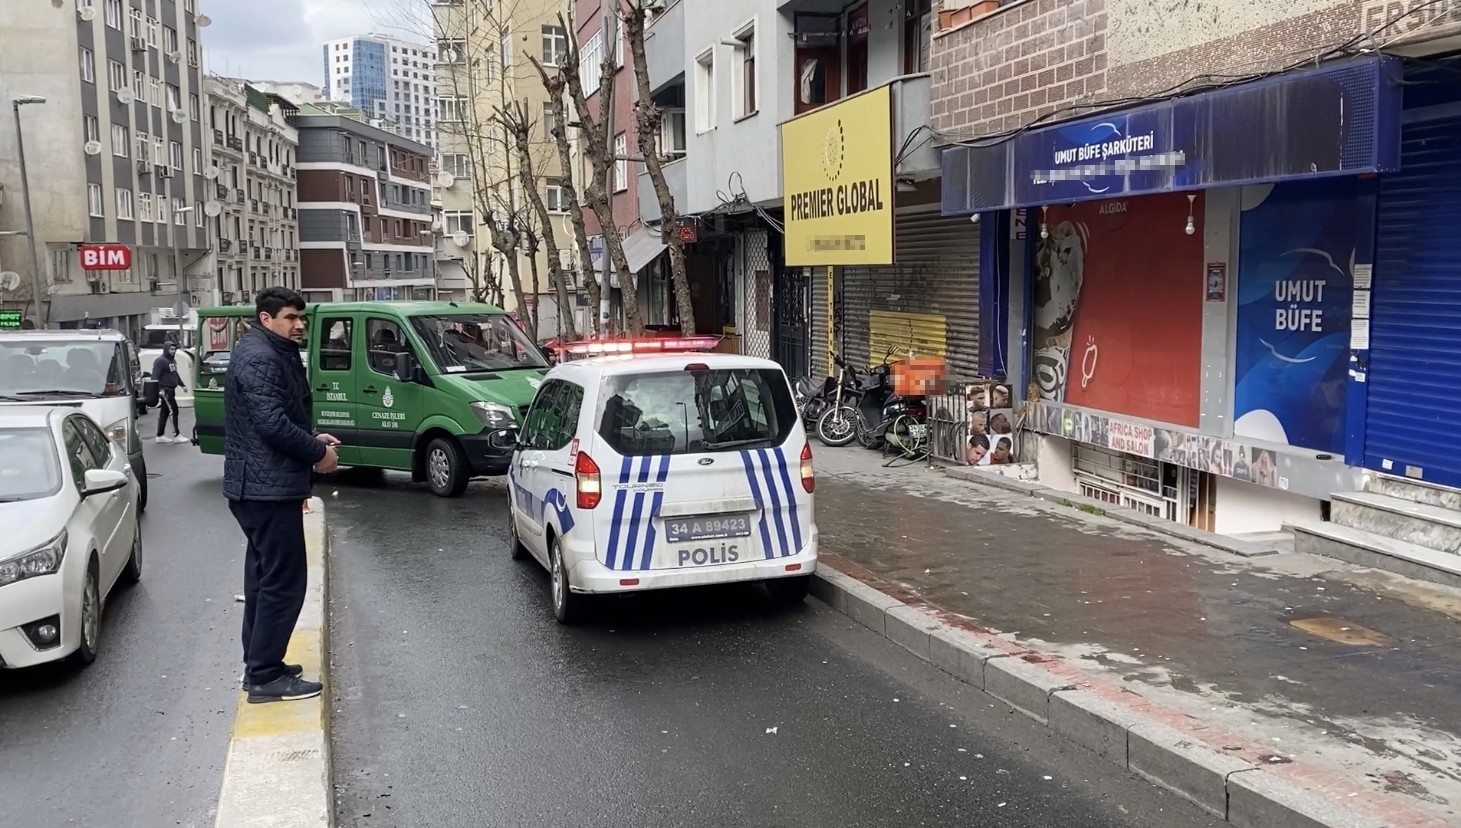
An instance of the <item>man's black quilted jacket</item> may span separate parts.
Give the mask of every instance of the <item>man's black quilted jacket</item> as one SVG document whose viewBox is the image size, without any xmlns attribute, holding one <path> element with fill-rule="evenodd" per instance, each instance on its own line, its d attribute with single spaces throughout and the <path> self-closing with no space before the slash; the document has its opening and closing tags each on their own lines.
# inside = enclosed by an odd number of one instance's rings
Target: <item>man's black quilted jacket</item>
<svg viewBox="0 0 1461 828">
<path fill-rule="evenodd" d="M 314 437 L 311 420 L 311 394 L 296 342 L 256 325 L 243 335 L 231 354 L 225 389 L 225 442 L 224 495 L 231 500 L 283 501 L 308 499 L 311 492 L 312 467 L 325 456 L 325 446 Z"/>
</svg>

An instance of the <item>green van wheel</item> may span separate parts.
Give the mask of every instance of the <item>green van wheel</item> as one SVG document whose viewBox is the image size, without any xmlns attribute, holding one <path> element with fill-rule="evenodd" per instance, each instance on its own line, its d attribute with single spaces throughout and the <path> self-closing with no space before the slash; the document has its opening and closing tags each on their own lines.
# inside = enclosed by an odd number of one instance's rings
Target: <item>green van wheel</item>
<svg viewBox="0 0 1461 828">
<path fill-rule="evenodd" d="M 427 444 L 424 466 L 426 480 L 433 494 L 442 497 L 460 497 L 465 491 L 470 480 L 470 475 L 465 454 L 456 441 L 445 437 L 437 437 Z"/>
</svg>

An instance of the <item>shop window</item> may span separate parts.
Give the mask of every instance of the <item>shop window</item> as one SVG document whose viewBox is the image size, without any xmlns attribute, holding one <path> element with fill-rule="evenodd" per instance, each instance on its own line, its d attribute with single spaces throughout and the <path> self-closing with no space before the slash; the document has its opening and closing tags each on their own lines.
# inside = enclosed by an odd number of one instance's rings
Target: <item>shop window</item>
<svg viewBox="0 0 1461 828">
<path fill-rule="evenodd" d="M 805 15 L 796 16 L 794 73 L 795 113 L 800 114 L 836 100 L 840 97 L 841 81 L 841 15 Z"/>
<path fill-rule="evenodd" d="M 847 27 L 848 37 L 846 62 L 847 94 L 851 96 L 868 88 L 869 52 L 869 5 L 865 3 L 847 14 Z"/>
</svg>

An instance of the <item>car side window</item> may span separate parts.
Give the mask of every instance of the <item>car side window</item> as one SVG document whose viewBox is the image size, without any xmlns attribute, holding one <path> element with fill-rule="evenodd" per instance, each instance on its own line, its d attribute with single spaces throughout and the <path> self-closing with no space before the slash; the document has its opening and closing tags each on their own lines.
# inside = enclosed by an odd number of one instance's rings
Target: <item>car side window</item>
<svg viewBox="0 0 1461 828">
<path fill-rule="evenodd" d="M 545 450 L 560 450 L 568 446 L 575 435 L 584 395 L 583 387 L 565 381 L 555 407 L 557 413 L 552 431 L 545 435 Z"/>
<path fill-rule="evenodd" d="M 96 467 L 93 454 L 81 436 L 77 427 L 77 418 L 68 418 L 62 425 L 63 438 L 66 449 L 66 457 L 76 486 L 79 490 L 84 489 L 86 471 Z"/>
<path fill-rule="evenodd" d="M 82 418 L 77 421 L 76 426 L 79 434 L 91 453 L 95 464 L 93 468 L 103 469 L 107 467 L 111 461 L 112 444 L 101 430 L 92 420 Z"/>
<path fill-rule="evenodd" d="M 407 378 L 399 376 L 396 370 L 398 355 L 413 352 L 401 327 L 396 321 L 380 318 L 369 318 L 366 324 L 367 348 L 369 368 L 373 371 L 402 381 Z"/>
<path fill-rule="evenodd" d="M 324 371 L 350 371 L 352 363 L 352 348 L 353 320 L 347 317 L 334 317 L 324 316 L 317 325 L 319 339 L 320 369 Z"/>
<path fill-rule="evenodd" d="M 532 449 L 544 448 L 543 437 L 553 413 L 562 384 L 559 380 L 549 380 L 540 387 L 525 420 L 523 438 L 525 446 Z"/>
</svg>

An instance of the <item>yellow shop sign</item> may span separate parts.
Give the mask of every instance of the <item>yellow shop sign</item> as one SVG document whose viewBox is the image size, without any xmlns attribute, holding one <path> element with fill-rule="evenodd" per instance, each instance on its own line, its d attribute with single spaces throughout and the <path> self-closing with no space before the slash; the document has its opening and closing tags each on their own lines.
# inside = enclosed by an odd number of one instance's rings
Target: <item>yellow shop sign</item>
<svg viewBox="0 0 1461 828">
<path fill-rule="evenodd" d="M 892 121 L 890 88 L 883 86 L 780 124 L 781 137 L 786 259 L 787 266 L 842 265 L 886 265 L 894 262 L 894 181 L 892 161 Z"/>
</svg>

